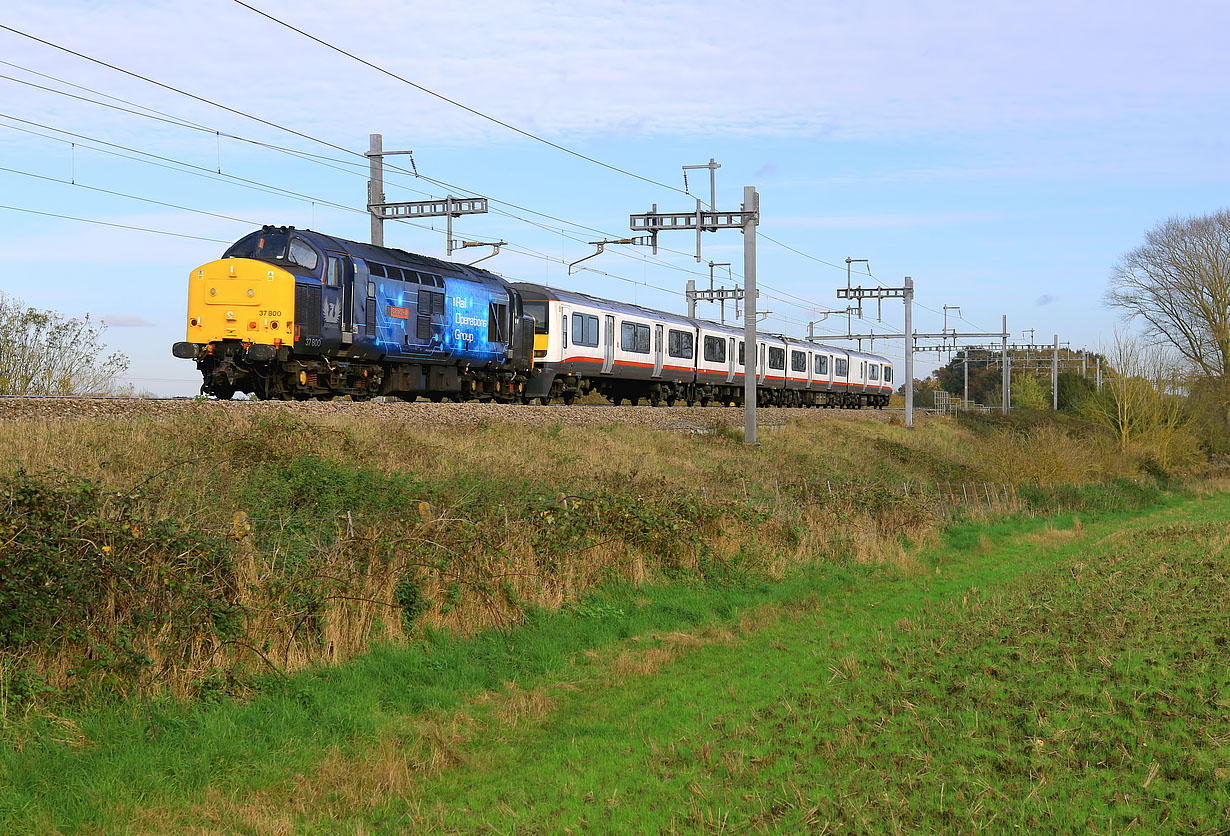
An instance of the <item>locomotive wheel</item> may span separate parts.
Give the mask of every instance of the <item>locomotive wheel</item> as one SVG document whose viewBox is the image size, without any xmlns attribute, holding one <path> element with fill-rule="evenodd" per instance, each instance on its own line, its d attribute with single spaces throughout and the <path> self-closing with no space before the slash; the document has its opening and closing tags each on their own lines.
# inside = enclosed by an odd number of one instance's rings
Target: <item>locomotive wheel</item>
<svg viewBox="0 0 1230 836">
<path fill-rule="evenodd" d="M 434 403 L 440 403 L 443 399 L 443 395 L 439 393 L 430 393 L 429 396 L 430 401 Z"/>
<path fill-rule="evenodd" d="M 702 396 L 699 402 L 701 407 L 707 407 L 710 402 L 710 398 L 707 396 Z"/>
<path fill-rule="evenodd" d="M 632 397 L 628 400 L 631 406 L 637 406 L 639 403 L 639 397 Z"/>
<path fill-rule="evenodd" d="M 576 399 L 577 395 L 576 391 L 568 391 L 563 394 L 562 400 L 565 405 L 573 405 Z"/>
<path fill-rule="evenodd" d="M 648 399 L 651 406 L 655 407 L 659 406 L 662 400 L 661 396 L 656 394 L 651 394 Z"/>
<path fill-rule="evenodd" d="M 624 399 L 618 396 L 613 396 L 611 399 L 614 406 L 620 406 Z"/>
<path fill-rule="evenodd" d="M 677 398 L 675 395 L 671 395 L 666 398 L 666 402 L 668 407 L 672 407 L 675 405 Z"/>
</svg>

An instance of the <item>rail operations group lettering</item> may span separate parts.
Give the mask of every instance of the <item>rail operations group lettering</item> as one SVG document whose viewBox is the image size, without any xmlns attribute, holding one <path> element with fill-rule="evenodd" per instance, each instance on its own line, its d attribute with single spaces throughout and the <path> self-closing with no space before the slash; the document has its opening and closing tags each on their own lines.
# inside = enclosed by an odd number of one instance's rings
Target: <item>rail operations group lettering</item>
<svg viewBox="0 0 1230 836">
<path fill-rule="evenodd" d="M 468 300 L 459 296 L 453 296 L 453 306 L 458 312 L 454 314 L 455 325 L 471 328 L 483 327 L 487 325 L 486 320 L 463 313 L 468 307 Z M 463 331 L 461 327 L 454 329 L 454 336 L 456 340 L 467 343 L 475 341 L 475 334 L 469 331 Z"/>
</svg>

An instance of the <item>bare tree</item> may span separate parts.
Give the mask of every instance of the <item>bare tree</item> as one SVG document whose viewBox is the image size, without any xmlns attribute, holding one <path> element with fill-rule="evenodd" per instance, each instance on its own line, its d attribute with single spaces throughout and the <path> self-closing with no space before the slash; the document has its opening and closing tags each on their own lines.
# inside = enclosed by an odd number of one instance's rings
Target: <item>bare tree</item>
<svg viewBox="0 0 1230 836">
<path fill-rule="evenodd" d="M 1171 218 L 1146 234 L 1146 244 L 1124 256 L 1114 267 L 1105 303 L 1121 310 L 1127 320 L 1143 320 L 1146 338 L 1173 346 L 1200 376 L 1222 379 L 1230 372 L 1230 210 L 1224 210 L 1203 217 Z"/>
<path fill-rule="evenodd" d="M 129 359 L 121 353 L 106 354 L 106 347 L 101 340 L 106 326 L 91 320 L 88 315 L 80 319 L 68 317 L 58 312 L 26 307 L 19 301 L 0 292 L 0 395 L 17 395 L 107 394 L 114 391 L 116 378 L 128 370 Z"/>
</svg>

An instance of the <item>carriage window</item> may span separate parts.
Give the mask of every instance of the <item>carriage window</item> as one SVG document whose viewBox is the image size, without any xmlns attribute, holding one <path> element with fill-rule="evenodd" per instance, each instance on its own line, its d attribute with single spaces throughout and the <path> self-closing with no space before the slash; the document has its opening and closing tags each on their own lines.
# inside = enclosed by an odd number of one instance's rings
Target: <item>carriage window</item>
<svg viewBox="0 0 1230 836">
<path fill-rule="evenodd" d="M 569 317 L 566 313 L 562 315 L 562 329 L 561 333 L 562 337 L 562 347 L 567 350 L 568 344 L 569 335 L 568 331 L 569 325 Z"/>
<path fill-rule="evenodd" d="M 871 364 L 868 369 L 869 375 L 869 380 L 879 380 L 879 366 L 875 364 Z"/>
<path fill-rule="evenodd" d="M 725 339 L 721 337 L 705 336 L 703 346 L 704 358 L 706 362 L 715 363 L 726 363 L 726 346 Z"/>
<path fill-rule="evenodd" d="M 888 365 L 884 365 L 884 381 L 889 384 L 892 380 L 892 367 Z"/>
<path fill-rule="evenodd" d="M 384 265 L 376 263 L 368 263 L 369 274 L 374 277 L 387 278 L 387 273 Z"/>
<path fill-rule="evenodd" d="M 738 363 L 740 366 L 744 365 L 745 361 L 744 342 L 740 341 L 738 345 Z"/>
<path fill-rule="evenodd" d="M 771 346 L 768 351 L 768 365 L 770 369 L 784 370 L 785 366 L 785 349 Z"/>
<path fill-rule="evenodd" d="M 690 359 L 694 357 L 694 335 L 689 332 L 685 332 L 672 329 L 668 331 L 668 355 L 672 357 Z"/>
<path fill-rule="evenodd" d="M 828 373 L 828 369 L 827 356 L 823 355 L 815 355 L 815 373 L 823 375 Z"/>
<path fill-rule="evenodd" d="M 621 348 L 625 351 L 646 354 L 650 353 L 650 329 L 648 325 L 629 322 L 624 322 L 621 327 Z"/>
<path fill-rule="evenodd" d="M 807 372 L 807 356 L 805 352 L 791 351 L 791 366 L 793 371 L 803 372 Z"/>
<path fill-rule="evenodd" d="M 848 373 L 848 360 L 841 358 L 835 358 L 835 374 L 840 377 L 846 377 Z"/>
<path fill-rule="evenodd" d="M 578 345 L 594 347 L 598 346 L 598 321 L 596 316 L 573 313 L 572 318 L 572 340 L 574 345 Z"/>
</svg>

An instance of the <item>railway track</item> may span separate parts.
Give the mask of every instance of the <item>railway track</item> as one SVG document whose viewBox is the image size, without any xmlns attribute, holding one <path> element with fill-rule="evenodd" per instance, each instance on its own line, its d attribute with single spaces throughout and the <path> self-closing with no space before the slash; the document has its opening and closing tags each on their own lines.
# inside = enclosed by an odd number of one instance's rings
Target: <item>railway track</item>
<svg viewBox="0 0 1230 836">
<path fill-rule="evenodd" d="M 710 431 L 717 425 L 743 426 L 743 411 L 741 407 L 615 406 L 610 404 L 542 405 L 518 405 L 472 402 L 466 403 L 317 401 L 204 400 L 192 398 L 135 398 L 70 396 L 18 397 L 0 397 L 0 421 L 81 420 L 118 420 L 140 418 L 169 418 L 194 414 L 249 414 L 253 412 L 283 412 L 307 418 L 339 417 L 413 421 L 424 424 L 475 426 L 487 423 L 598 425 L 618 423 L 681 431 Z M 838 410 L 773 407 L 758 410 L 760 426 L 778 425 L 798 420 L 885 420 L 901 410 Z"/>
</svg>

